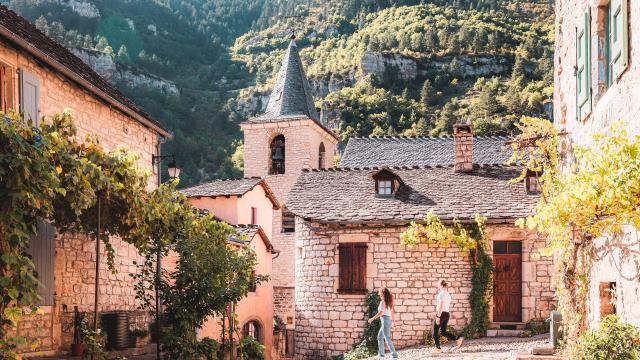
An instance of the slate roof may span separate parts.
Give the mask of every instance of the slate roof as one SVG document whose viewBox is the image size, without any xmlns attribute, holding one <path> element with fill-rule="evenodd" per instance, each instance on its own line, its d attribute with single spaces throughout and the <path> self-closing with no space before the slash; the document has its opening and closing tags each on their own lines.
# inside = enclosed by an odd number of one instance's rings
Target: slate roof
<svg viewBox="0 0 640 360">
<path fill-rule="evenodd" d="M 401 166 L 444 166 L 453 165 L 454 159 L 454 137 L 397 137 L 385 136 L 383 137 L 354 137 L 349 139 L 341 159 L 340 166 L 345 167 Z M 493 165 L 505 163 L 511 157 L 511 151 L 507 148 L 503 149 L 504 144 L 510 139 L 506 137 L 474 137 L 473 150 L 473 163 L 478 164 L 488 164 Z"/>
<path fill-rule="evenodd" d="M 251 178 L 227 179 L 219 179 L 197 185 L 184 189 L 179 190 L 185 197 L 208 197 L 231 196 L 242 196 L 258 185 L 262 185 L 267 195 L 275 207 L 280 206 L 275 196 L 275 195 L 263 179 L 259 177 L 249 177 Z"/>
<path fill-rule="evenodd" d="M 320 118 L 316 110 L 311 92 L 311 88 L 307 80 L 295 41 L 292 39 L 286 52 L 267 106 L 264 114 L 252 120 L 254 122 L 273 122 L 293 118 L 307 117 L 320 123 Z"/>
<path fill-rule="evenodd" d="M 520 173 L 520 167 L 488 166 L 476 166 L 471 173 L 454 172 L 452 166 L 442 167 L 391 168 L 390 170 L 402 179 L 404 184 L 394 197 L 386 198 L 375 196 L 373 175 L 380 170 L 378 168 L 356 169 L 338 168 L 334 169 L 306 171 L 302 173 L 290 192 L 286 201 L 288 209 L 298 216 L 322 223 L 356 224 L 377 223 L 405 224 L 413 220 L 422 220 L 431 208 L 442 220 L 470 220 L 478 213 L 492 220 L 509 220 L 529 216 L 539 197 L 526 192 L 523 183 L 512 184 L 508 182 Z"/>
<path fill-rule="evenodd" d="M 106 80 L 99 75 L 88 65 L 64 47 L 45 35 L 26 19 L 20 16 L 5 6 L 0 5 L 0 32 L 4 38 L 12 42 L 24 50 L 35 55 L 39 55 L 40 60 L 54 67 L 57 63 L 84 80 L 94 87 L 105 93 L 115 101 L 142 117 L 160 132 L 166 136 L 170 135 L 169 131 L 129 99 L 121 93 Z M 95 89 L 85 86 L 85 89 L 94 94 L 98 95 Z M 20 41 L 27 43 L 25 47 Z"/>
<path fill-rule="evenodd" d="M 238 236 L 230 235 L 227 240 L 230 242 L 243 246 L 247 245 L 253 240 L 256 235 L 260 235 L 266 246 L 268 251 L 274 252 L 275 251 L 271 243 L 266 235 L 260 226 L 256 225 L 246 225 L 243 224 L 239 225 L 231 225 Z"/>
</svg>

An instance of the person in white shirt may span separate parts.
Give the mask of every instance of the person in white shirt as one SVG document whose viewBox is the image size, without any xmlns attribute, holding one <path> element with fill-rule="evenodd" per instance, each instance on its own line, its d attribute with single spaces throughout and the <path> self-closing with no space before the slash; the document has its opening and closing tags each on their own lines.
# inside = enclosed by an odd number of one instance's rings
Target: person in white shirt
<svg viewBox="0 0 640 360">
<path fill-rule="evenodd" d="M 432 335 L 436 346 L 435 353 L 441 353 L 442 351 L 440 345 L 440 335 L 444 336 L 450 340 L 456 340 L 457 344 L 451 351 L 454 351 L 458 349 L 462 346 L 464 339 L 463 337 L 458 337 L 452 334 L 447 331 L 447 326 L 450 316 L 449 312 L 451 303 L 451 296 L 448 291 L 448 284 L 446 280 L 440 280 L 438 287 L 439 292 L 436 297 L 436 316 L 434 322 Z"/>
<path fill-rule="evenodd" d="M 391 327 L 395 328 L 393 304 L 393 296 L 387 288 L 378 290 L 381 300 L 376 315 L 369 319 L 368 322 L 370 324 L 375 320 L 379 318 L 381 319 L 381 327 L 378 333 L 377 339 L 378 341 L 378 354 L 380 358 L 384 358 L 385 352 L 384 342 L 386 342 L 394 359 L 398 359 L 398 355 L 393 344 L 391 337 Z"/>
</svg>

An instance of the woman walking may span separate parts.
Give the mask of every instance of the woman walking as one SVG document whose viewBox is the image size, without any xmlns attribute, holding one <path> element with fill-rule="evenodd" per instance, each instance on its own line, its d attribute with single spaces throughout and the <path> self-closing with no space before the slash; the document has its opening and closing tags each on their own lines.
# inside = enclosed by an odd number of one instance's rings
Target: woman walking
<svg viewBox="0 0 640 360">
<path fill-rule="evenodd" d="M 381 319 L 381 327 L 378 333 L 377 339 L 378 341 L 378 354 L 380 358 L 383 358 L 385 354 L 385 350 L 384 343 L 386 342 L 394 359 L 398 359 L 398 355 L 392 342 L 391 335 L 391 328 L 395 327 L 393 305 L 393 296 L 387 288 L 378 290 L 381 300 L 376 315 L 369 319 L 368 322 L 370 324 L 375 320 L 379 318 Z"/>
<path fill-rule="evenodd" d="M 456 340 L 457 346 L 451 349 L 452 352 L 458 349 L 462 346 L 464 339 L 463 337 L 459 337 L 452 334 L 447 331 L 447 326 L 450 316 L 449 312 L 451 303 L 451 296 L 448 291 L 448 283 L 444 280 L 440 280 L 438 287 L 439 291 L 436 298 L 436 317 L 434 322 L 432 335 L 436 346 L 435 353 L 442 353 L 442 350 L 440 346 L 440 335 L 444 336 L 451 341 L 452 340 Z"/>
</svg>

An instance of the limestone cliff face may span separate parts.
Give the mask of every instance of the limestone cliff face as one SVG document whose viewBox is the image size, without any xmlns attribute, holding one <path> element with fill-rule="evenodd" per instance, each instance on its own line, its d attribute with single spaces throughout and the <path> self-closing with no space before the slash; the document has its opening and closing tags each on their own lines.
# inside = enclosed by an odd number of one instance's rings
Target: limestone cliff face
<svg viewBox="0 0 640 360">
<path fill-rule="evenodd" d="M 394 69 L 399 77 L 404 80 L 410 80 L 415 79 L 418 73 L 416 60 L 399 54 L 385 54 L 377 52 L 366 51 L 360 60 L 359 69 L 360 67 L 362 77 L 372 74 L 379 79 L 383 79 L 385 72 L 389 69 Z"/>
<path fill-rule="evenodd" d="M 173 82 L 153 75 L 140 73 L 119 64 L 114 61 L 112 57 L 108 54 L 96 51 L 91 51 L 83 49 L 71 49 L 72 52 L 90 66 L 101 76 L 112 83 L 123 83 L 130 87 L 137 88 L 142 87 L 156 89 L 166 93 L 175 95 L 179 94 L 179 90 Z"/>
<path fill-rule="evenodd" d="M 508 76 L 512 70 L 512 60 L 506 57 L 479 55 L 435 56 L 431 58 L 416 59 L 397 53 L 388 54 L 377 52 L 366 51 L 361 58 L 357 66 L 345 72 L 321 74 L 308 77 L 315 100 L 320 100 L 326 97 L 329 93 L 341 90 L 346 87 L 351 87 L 368 75 L 372 75 L 382 81 L 387 71 L 393 71 L 393 76 L 397 76 L 406 81 L 419 81 L 435 71 L 447 71 L 453 73 L 455 77 L 466 78 L 501 76 Z M 242 89 L 236 100 L 235 110 L 247 116 L 252 116 L 264 111 L 270 95 L 269 90 L 256 90 L 252 88 Z M 336 109 L 329 108 L 322 104 L 320 111 L 323 122 L 330 127 L 337 127 L 340 122 L 340 112 Z"/>
</svg>

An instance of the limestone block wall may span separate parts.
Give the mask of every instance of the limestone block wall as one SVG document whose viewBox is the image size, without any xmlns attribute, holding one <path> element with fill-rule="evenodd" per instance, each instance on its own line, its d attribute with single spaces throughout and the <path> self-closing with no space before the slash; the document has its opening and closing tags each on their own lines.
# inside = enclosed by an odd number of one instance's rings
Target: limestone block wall
<svg viewBox="0 0 640 360">
<path fill-rule="evenodd" d="M 303 359 L 323 359 L 345 352 L 361 341 L 365 325 L 364 302 L 366 295 L 346 295 L 337 292 L 339 268 L 338 245 L 342 242 L 364 242 L 368 244 L 367 255 L 367 290 L 372 291 L 382 287 L 389 287 L 396 297 L 396 329 L 394 333 L 394 344 L 399 348 L 421 344 L 424 332 L 429 331 L 435 309 L 435 297 L 437 293 L 437 282 L 443 278 L 448 280 L 453 299 L 450 324 L 459 330 L 470 320 L 471 310 L 468 299 L 471 288 L 471 274 L 468 257 L 463 255 L 454 244 L 446 248 L 421 245 L 411 249 L 401 245 L 399 236 L 405 227 L 373 226 L 362 227 L 350 226 L 332 226 L 306 222 L 298 218 L 296 222 L 296 275 L 295 300 L 296 322 L 296 355 Z M 523 321 L 548 316 L 548 312 L 555 302 L 549 283 L 550 260 L 535 261 L 533 255 L 545 242 L 512 226 L 492 226 L 488 229 L 491 240 L 523 240 L 523 308 Z"/>
<path fill-rule="evenodd" d="M 322 227 L 322 234 L 312 229 L 320 225 L 297 221 L 297 246 L 301 248 L 296 259 L 296 354 L 304 359 L 323 359 L 349 350 L 362 339 L 365 324 L 364 303 L 366 295 L 347 295 L 338 293 L 338 243 L 343 242 L 365 242 L 369 244 L 367 251 L 367 289 L 372 290 L 387 286 L 396 295 L 396 330 L 394 334 L 394 344 L 399 348 L 420 344 L 424 332 L 429 330 L 435 308 L 435 298 L 437 291 L 437 280 L 447 278 L 450 282 L 450 290 L 454 301 L 451 311 L 451 325 L 459 329 L 469 320 L 470 308 L 467 295 L 471 288 L 471 272 L 466 258 L 454 247 L 429 249 L 423 244 L 411 250 L 400 245 L 399 235 L 403 229 L 398 227 L 356 228 L 332 228 Z"/>
<path fill-rule="evenodd" d="M 636 100 L 640 97 L 640 3 L 636 1 L 628 1 L 629 62 L 626 71 L 608 89 L 603 82 L 604 75 L 603 52 L 604 16 L 598 2 L 585 0 L 560 1 L 556 1 L 554 76 L 554 121 L 557 126 L 568 131 L 567 143 L 571 145 L 589 146 L 593 144 L 592 137 L 593 133 L 607 133 L 611 122 L 624 120 L 630 136 L 640 135 L 640 101 Z M 628 235 L 616 244 L 609 244 L 601 255 L 602 259 L 594 267 L 590 278 L 589 309 L 589 319 L 591 326 L 595 326 L 601 318 L 600 309 L 600 285 L 604 283 L 615 283 L 615 301 L 617 313 L 623 321 L 640 326 L 640 286 L 638 282 L 640 275 L 635 265 L 640 259 L 636 251 L 640 250 L 636 229 L 630 229 Z M 593 96 L 592 112 L 584 122 L 576 120 L 576 79 L 574 75 L 576 38 L 575 29 L 579 16 L 588 6 L 591 10 L 591 77 Z M 572 147 L 567 146 L 568 153 Z"/>
<path fill-rule="evenodd" d="M 106 104 L 64 77 L 35 61 L 28 55 L 0 41 L 0 61 L 14 70 L 24 69 L 37 76 L 40 86 L 39 116 L 48 116 L 68 110 L 73 114 L 74 122 L 78 130 L 78 140 L 82 141 L 90 134 L 107 151 L 123 147 L 135 152 L 140 156 L 138 167 L 152 172 L 152 155 L 157 152 L 158 136 L 156 132 Z M 95 241 L 76 234 L 58 234 L 55 241 L 54 278 L 55 294 L 53 306 L 41 306 L 42 315 L 29 318 L 19 324 L 19 333 L 32 336 L 36 341 L 35 352 L 55 353 L 68 350 L 73 331 L 71 324 L 73 307 L 77 305 L 81 311 L 92 311 L 93 307 L 95 252 Z M 134 247 L 116 239 L 111 239 L 115 252 L 115 275 L 107 270 L 105 262 L 106 256 L 103 245 L 102 266 L 100 274 L 100 311 L 125 310 L 133 312 L 131 322 L 142 328 L 147 316 L 138 311 L 132 282 L 128 274 L 136 270 L 133 261 L 139 259 Z M 18 108 L 18 75 L 13 70 L 14 108 Z M 149 178 L 149 190 L 156 186 L 156 175 Z M 34 351 L 29 345 L 23 351 Z"/>
</svg>

